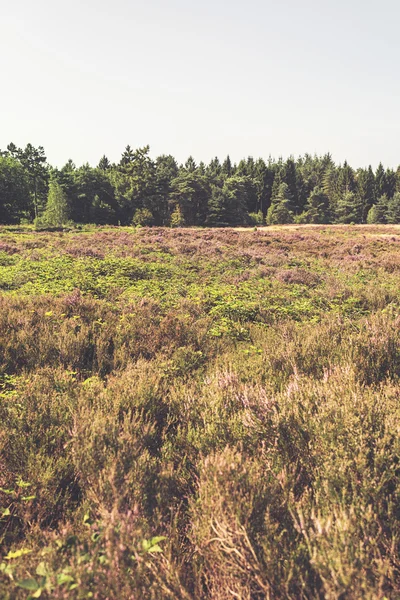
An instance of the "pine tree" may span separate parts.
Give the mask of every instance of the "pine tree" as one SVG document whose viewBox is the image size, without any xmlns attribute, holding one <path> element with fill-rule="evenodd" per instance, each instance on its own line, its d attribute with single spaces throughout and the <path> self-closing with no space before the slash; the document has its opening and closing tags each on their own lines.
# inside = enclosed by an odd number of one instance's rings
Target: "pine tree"
<svg viewBox="0 0 400 600">
<path fill-rule="evenodd" d="M 224 176 L 229 177 L 231 176 L 232 172 L 232 166 L 231 161 L 229 155 L 228 155 L 224 161 L 221 168 L 221 172 Z"/>
<path fill-rule="evenodd" d="M 111 166 L 111 164 L 109 160 L 106 156 L 107 155 L 103 155 L 99 162 L 98 167 L 100 169 L 105 171 L 109 169 Z"/>
<path fill-rule="evenodd" d="M 375 174 L 375 193 L 377 198 L 379 198 L 384 195 L 385 195 L 386 191 L 386 175 L 385 170 L 382 164 L 383 163 L 379 163 L 377 170 Z"/>
<path fill-rule="evenodd" d="M 246 176 L 248 175 L 247 166 L 247 160 L 243 159 L 241 159 L 238 164 L 236 168 L 236 174 L 239 176 Z"/>
<path fill-rule="evenodd" d="M 329 165 L 325 171 L 323 176 L 322 183 L 322 190 L 328 197 L 331 205 L 334 203 L 335 195 L 337 191 L 337 173 L 336 169 L 334 165 Z"/>
<path fill-rule="evenodd" d="M 396 191 L 396 187 L 397 181 L 396 173 L 391 169 L 387 169 L 386 174 L 386 195 L 387 195 L 389 199 L 393 197 Z"/>
<path fill-rule="evenodd" d="M 158 211 L 160 223 L 162 225 L 167 223 L 169 218 L 168 201 L 169 195 L 171 191 L 171 182 L 178 174 L 178 166 L 175 158 L 171 155 L 162 155 L 157 158 L 155 163 L 156 169 L 156 187 L 158 194 Z"/>
<path fill-rule="evenodd" d="M 263 159 L 258 159 L 255 164 L 254 175 L 254 184 L 256 195 L 256 204 L 255 208 L 257 213 L 261 211 L 264 217 L 271 202 L 272 189 L 274 177 L 274 168 L 270 164 L 266 164 Z"/>
<path fill-rule="evenodd" d="M 193 157 L 191 156 L 190 155 L 185 164 L 185 170 L 191 173 L 192 173 L 196 170 L 197 166 L 195 161 Z"/>
<path fill-rule="evenodd" d="M 387 207 L 386 219 L 389 224 L 400 224 L 400 193 L 396 192 L 392 198 L 388 200 Z"/>
<path fill-rule="evenodd" d="M 298 179 L 300 175 L 296 172 L 296 165 L 292 156 L 284 163 L 283 170 L 281 177 L 282 181 L 288 186 L 289 194 L 291 199 L 293 212 L 299 214 L 303 207 L 299 205 L 298 184 Z"/>
<path fill-rule="evenodd" d="M 197 171 L 193 172 L 181 171 L 177 177 L 171 181 L 171 191 L 169 195 L 169 200 L 170 212 L 174 211 L 177 205 L 179 205 L 182 216 L 186 225 L 190 226 L 195 225 L 204 225 L 207 214 L 207 205 L 210 195 L 210 186 L 207 178 L 203 176 Z"/>
<path fill-rule="evenodd" d="M 211 191 L 211 195 L 208 202 L 208 207 L 206 223 L 209 226 L 224 227 L 229 225 L 228 208 L 228 200 L 222 188 L 217 185 L 213 185 Z"/>
<path fill-rule="evenodd" d="M 130 145 L 126 145 L 124 152 L 122 153 L 119 165 L 124 166 L 128 165 L 132 162 L 134 158 L 134 154 L 135 154 Z"/>
<path fill-rule="evenodd" d="M 19 161 L 11 156 L 6 154 L 0 157 L 0 223 L 18 223 L 20 218 L 28 216 L 30 207 L 30 193 L 28 176 L 26 172 Z"/>
<path fill-rule="evenodd" d="M 248 177 L 242 177 L 235 175 L 225 180 L 223 187 L 223 193 L 226 198 L 226 203 L 227 207 L 226 212 L 229 225 L 236 225 L 247 224 L 248 220 L 248 205 L 249 203 L 248 196 L 252 191 L 252 187 L 251 182 Z"/>
<path fill-rule="evenodd" d="M 222 167 L 218 158 L 219 157 L 214 157 L 216 158 L 212 159 L 206 169 L 206 174 L 213 178 L 218 177 L 221 175 L 222 171 Z"/>
<path fill-rule="evenodd" d="M 396 171 L 395 174 L 396 183 L 395 190 L 396 192 L 400 192 L 400 166 L 399 166 Z"/>
<path fill-rule="evenodd" d="M 354 193 L 356 190 L 356 184 L 354 171 L 348 164 L 346 160 L 341 168 L 340 166 L 338 173 L 337 187 L 339 194 L 343 196 L 345 194 L 350 193 Z"/>
<path fill-rule="evenodd" d="M 379 199 L 377 203 L 372 206 L 368 212 L 367 219 L 367 224 L 383 224 L 387 222 L 386 218 L 388 209 L 388 199 L 386 195 L 382 195 Z"/>
<path fill-rule="evenodd" d="M 286 224 L 294 222 L 292 197 L 291 197 L 288 185 L 286 183 L 282 183 L 279 187 L 277 194 L 272 200 L 271 205 L 268 210 L 266 220 L 268 225 L 277 224 Z"/>
<path fill-rule="evenodd" d="M 93 202 L 90 208 L 90 221 L 94 223 L 103 225 L 108 224 L 117 224 L 117 219 L 115 211 L 112 207 L 103 200 L 102 200 L 97 193 L 94 197 Z"/>
<path fill-rule="evenodd" d="M 305 211 L 301 216 L 300 222 L 304 223 L 321 224 L 329 223 L 330 217 L 329 198 L 319 187 L 315 187 L 307 200 Z"/>
<path fill-rule="evenodd" d="M 306 154 L 303 159 L 301 156 L 296 162 L 297 182 L 298 203 L 300 211 L 305 209 L 308 198 L 315 187 L 322 184 L 323 166 L 321 160 L 308 154 Z"/>
<path fill-rule="evenodd" d="M 359 197 L 353 192 L 347 191 L 340 197 L 337 203 L 336 210 L 336 222 L 339 223 L 344 224 L 361 223 L 362 217 L 363 206 L 361 202 Z"/>
<path fill-rule="evenodd" d="M 30 181 L 31 195 L 33 202 L 33 209 L 35 218 L 37 218 L 45 203 L 48 192 L 48 180 L 49 174 L 47 164 L 47 159 L 45 155 L 44 149 L 41 145 L 36 149 L 32 144 L 28 143 L 24 150 L 18 149 L 15 151 L 17 157 L 27 172 Z"/>
<path fill-rule="evenodd" d="M 126 148 L 120 163 L 116 169 L 110 169 L 107 173 L 110 181 L 114 187 L 115 195 L 115 199 L 118 206 L 118 219 L 124 224 L 130 224 L 134 215 L 136 210 L 140 208 L 147 208 L 153 215 L 156 223 L 159 224 L 164 216 L 162 212 L 163 205 L 157 185 L 156 166 L 149 156 L 149 147 L 148 145 L 133 151 L 129 146 Z"/>
<path fill-rule="evenodd" d="M 365 222 L 370 209 L 376 203 L 375 192 L 375 176 L 370 165 L 368 169 L 360 169 L 357 173 L 356 183 L 357 185 L 357 192 L 356 192 L 359 197 L 362 204 L 362 222 Z"/>
</svg>

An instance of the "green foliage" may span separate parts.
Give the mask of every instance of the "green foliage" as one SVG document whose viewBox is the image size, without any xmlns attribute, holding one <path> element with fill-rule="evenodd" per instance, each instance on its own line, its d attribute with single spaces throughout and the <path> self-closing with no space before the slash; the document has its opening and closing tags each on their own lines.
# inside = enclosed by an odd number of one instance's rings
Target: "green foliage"
<svg viewBox="0 0 400 600">
<path fill-rule="evenodd" d="M 45 210 L 42 216 L 37 221 L 37 226 L 61 227 L 68 222 L 69 212 L 68 204 L 66 195 L 59 183 L 55 180 L 51 180 L 49 184 L 49 189 L 47 202 Z"/>
<path fill-rule="evenodd" d="M 400 186 L 400 170 L 385 169 L 381 163 L 375 174 L 371 167 L 355 170 L 347 163 L 336 165 L 329 153 L 323 156 L 304 155 L 296 159 L 290 157 L 286 160 L 244 158 L 235 166 L 228 157 L 222 162 L 215 156 L 208 164 L 196 162 L 191 156 L 180 167 L 172 155 L 161 155 L 152 160 L 149 145 L 137 149 L 127 146 L 118 163 L 113 164 L 104 154 L 96 168 L 87 164 L 77 167 L 71 159 L 60 169 L 49 167 L 43 147 L 34 148 L 30 143 L 23 150 L 10 143 L 5 151 L 0 151 L 0 223 L 11 224 L 41 218 L 48 198 L 50 178 L 58 183 L 66 197 L 69 217 L 74 223 L 129 226 L 135 220 L 139 225 L 166 226 L 181 213 L 180 226 L 244 226 L 248 225 L 304 223 L 325 224 L 329 222 L 346 224 L 365 223 L 373 206 L 377 206 L 382 195 L 389 200 L 383 215 L 374 207 L 369 218 L 372 223 L 398 223 L 398 217 L 393 199 Z"/>
<path fill-rule="evenodd" d="M 400 192 L 396 192 L 393 196 L 387 203 L 387 207 L 386 222 L 392 224 L 396 224 L 400 223 Z"/>
<path fill-rule="evenodd" d="M 0 156 L 0 223 L 17 223 L 24 215 L 29 213 L 30 205 L 30 194 L 28 177 L 23 167 L 17 159 L 7 156 Z"/>
<path fill-rule="evenodd" d="M 103 200 L 96 194 L 91 205 L 90 210 L 90 221 L 94 223 L 103 224 L 111 223 L 116 224 L 116 212 L 114 208 L 104 200 Z"/>
<path fill-rule="evenodd" d="M 264 223 L 264 217 L 262 212 L 260 211 L 257 213 L 250 213 L 249 216 L 249 224 L 252 225 L 263 225 Z"/>
<path fill-rule="evenodd" d="M 185 220 L 179 205 L 175 208 L 175 209 L 171 215 L 170 220 L 170 226 L 173 227 L 181 227 L 185 225 Z"/>
<path fill-rule="evenodd" d="M 367 224 L 383 224 L 387 222 L 388 203 L 388 199 L 386 195 L 384 195 L 379 198 L 377 203 L 372 206 L 368 212 L 367 219 Z"/>
<path fill-rule="evenodd" d="M 154 224 L 154 218 L 150 210 L 146 209 L 147 208 L 143 208 L 141 209 L 137 209 L 135 212 L 132 222 L 133 225 L 148 226 Z"/>
<path fill-rule="evenodd" d="M 293 223 L 294 219 L 292 208 L 292 202 L 293 200 L 288 185 L 284 183 L 281 183 L 275 195 L 272 199 L 272 203 L 267 212 L 266 221 L 268 225 L 284 224 Z"/>
<path fill-rule="evenodd" d="M 228 223 L 231 225 L 247 224 L 248 215 L 247 208 L 251 191 L 251 183 L 248 177 L 246 177 L 235 175 L 225 180 L 223 188 L 223 194 L 225 195 L 227 202 L 226 210 Z"/>
<path fill-rule="evenodd" d="M 361 222 L 362 214 L 362 205 L 360 200 L 354 192 L 348 191 L 338 198 L 336 208 L 336 222 L 346 224 L 357 223 Z"/>
<path fill-rule="evenodd" d="M 207 212 L 207 202 L 209 195 L 209 184 L 206 177 L 196 170 L 190 169 L 180 172 L 177 177 L 170 182 L 171 191 L 169 197 L 170 210 L 172 211 L 170 223 L 174 226 L 189 225 L 201 225 L 205 223 Z M 179 216 L 180 225 L 175 225 L 175 216 L 172 220 L 172 215 Z"/>
<path fill-rule="evenodd" d="M 329 198 L 319 187 L 314 188 L 309 197 L 305 206 L 305 212 L 301 216 L 300 223 L 322 224 L 327 224 L 330 220 Z"/>
</svg>

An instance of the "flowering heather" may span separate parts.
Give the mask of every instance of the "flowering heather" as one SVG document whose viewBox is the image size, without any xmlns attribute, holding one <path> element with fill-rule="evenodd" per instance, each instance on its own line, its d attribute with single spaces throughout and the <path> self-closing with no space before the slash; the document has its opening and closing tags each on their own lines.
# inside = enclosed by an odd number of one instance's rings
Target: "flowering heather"
<svg viewBox="0 0 400 600">
<path fill-rule="evenodd" d="M 256 230 L 89 227 L 64 232 L 0 229 L 0 597 L 8 600 L 33 598 L 115 600 L 298 599 L 394 599 L 400 597 L 400 425 L 399 390 L 400 362 L 400 228 L 393 226 L 326 226 L 263 227 Z"/>
</svg>

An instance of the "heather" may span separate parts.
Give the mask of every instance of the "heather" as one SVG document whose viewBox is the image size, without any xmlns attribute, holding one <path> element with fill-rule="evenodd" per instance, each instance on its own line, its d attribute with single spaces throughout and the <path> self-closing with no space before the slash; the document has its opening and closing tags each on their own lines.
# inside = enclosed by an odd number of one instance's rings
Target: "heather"
<svg viewBox="0 0 400 600">
<path fill-rule="evenodd" d="M 89 225 L 62 231 L 34 231 L 30 226 L 0 227 L 0 597 L 7 599 L 42 598 L 252 600 L 283 598 L 373 599 L 396 598 L 400 595 L 399 547 L 400 487 L 399 397 L 400 351 L 400 229 L 395 226 L 275 226 L 243 230 L 226 228 L 98 227 Z"/>
</svg>

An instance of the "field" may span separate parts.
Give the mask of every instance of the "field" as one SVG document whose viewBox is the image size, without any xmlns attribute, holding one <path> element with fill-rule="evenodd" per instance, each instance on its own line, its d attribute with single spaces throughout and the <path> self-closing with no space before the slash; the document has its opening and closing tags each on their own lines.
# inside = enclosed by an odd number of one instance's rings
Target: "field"
<svg viewBox="0 0 400 600">
<path fill-rule="evenodd" d="M 78 231 L 46 232 L 0 227 L 0 597 L 6 600 L 31 598 L 116 600 L 340 599 L 400 598 L 400 226 L 318 226 L 268 227 L 257 230 L 84 227 Z"/>
</svg>

